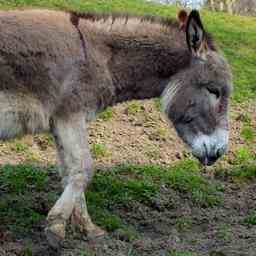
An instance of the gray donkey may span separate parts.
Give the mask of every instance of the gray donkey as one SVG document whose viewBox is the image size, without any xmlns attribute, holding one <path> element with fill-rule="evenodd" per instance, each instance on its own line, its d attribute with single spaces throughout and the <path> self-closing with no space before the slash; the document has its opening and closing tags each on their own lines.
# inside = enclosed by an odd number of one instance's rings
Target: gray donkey
<svg viewBox="0 0 256 256">
<path fill-rule="evenodd" d="M 47 239 L 52 246 L 58 246 L 59 242 L 64 239 L 66 223 L 71 217 L 71 223 L 90 236 L 100 236 L 105 232 L 92 223 L 87 210 L 84 192 L 93 176 L 93 165 L 88 143 L 87 124 L 98 112 L 111 105 L 133 99 L 143 99 L 162 96 L 163 110 L 176 129 L 178 134 L 191 149 L 193 154 L 205 165 L 211 165 L 226 151 L 228 142 L 228 105 L 231 88 L 231 74 L 228 64 L 217 50 L 211 37 L 204 29 L 198 11 L 192 11 L 189 15 L 183 10 L 176 20 L 145 16 L 141 17 L 109 14 L 81 13 L 72 13 L 44 10 L 0 11 L 0 139 L 7 139 L 22 135 L 49 131 L 54 136 L 60 161 L 62 182 L 64 191 L 48 214 L 46 232 Z"/>
</svg>

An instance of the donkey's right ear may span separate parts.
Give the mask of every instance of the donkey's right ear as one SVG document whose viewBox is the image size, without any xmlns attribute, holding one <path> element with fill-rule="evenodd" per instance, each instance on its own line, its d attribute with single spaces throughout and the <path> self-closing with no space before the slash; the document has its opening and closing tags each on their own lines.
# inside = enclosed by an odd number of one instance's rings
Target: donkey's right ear
<svg viewBox="0 0 256 256">
<path fill-rule="evenodd" d="M 189 50 L 195 56 L 205 59 L 206 53 L 208 49 L 207 43 L 205 39 L 205 31 L 203 27 L 199 13 L 197 10 L 192 10 L 188 18 L 188 20 L 186 26 L 186 38 Z"/>
</svg>

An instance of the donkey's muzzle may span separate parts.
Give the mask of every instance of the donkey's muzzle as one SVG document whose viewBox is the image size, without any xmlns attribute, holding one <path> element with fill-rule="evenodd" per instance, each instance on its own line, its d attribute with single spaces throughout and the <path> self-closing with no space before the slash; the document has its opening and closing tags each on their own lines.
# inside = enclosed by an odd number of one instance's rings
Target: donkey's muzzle
<svg viewBox="0 0 256 256">
<path fill-rule="evenodd" d="M 209 136 L 205 135 L 203 135 L 196 137 L 196 138 L 192 144 L 192 152 L 195 157 L 198 158 L 201 163 L 208 166 L 213 165 L 222 155 L 226 153 L 228 145 L 228 131 L 222 130 L 217 130 L 217 131 Z"/>
</svg>

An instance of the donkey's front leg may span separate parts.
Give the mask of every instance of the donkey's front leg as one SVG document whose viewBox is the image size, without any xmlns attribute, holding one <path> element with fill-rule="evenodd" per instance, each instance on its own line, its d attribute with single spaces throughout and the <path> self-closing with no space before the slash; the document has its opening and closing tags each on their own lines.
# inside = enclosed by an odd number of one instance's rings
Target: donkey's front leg
<svg viewBox="0 0 256 256">
<path fill-rule="evenodd" d="M 79 228 L 80 231 L 85 233 L 87 236 L 92 238 L 101 236 L 105 234 L 105 231 L 103 230 L 93 223 L 90 217 L 88 212 L 86 203 L 85 196 L 83 193 L 82 196 L 77 201 L 75 205 L 75 207 L 71 216 L 71 224 Z"/>
<path fill-rule="evenodd" d="M 86 128 L 83 114 L 73 114 L 72 117 L 66 118 L 54 118 L 52 124 L 52 132 L 55 138 L 60 161 L 66 177 L 63 177 L 64 191 L 59 199 L 50 211 L 48 215 L 48 224 L 46 231 L 47 239 L 52 246 L 57 247 L 59 243 L 65 236 L 65 230 L 66 222 L 70 217 L 75 207 L 80 206 L 84 191 L 92 175 L 92 160 L 89 151 L 88 143 L 86 139 Z M 85 201 L 84 204 L 86 207 Z"/>
</svg>

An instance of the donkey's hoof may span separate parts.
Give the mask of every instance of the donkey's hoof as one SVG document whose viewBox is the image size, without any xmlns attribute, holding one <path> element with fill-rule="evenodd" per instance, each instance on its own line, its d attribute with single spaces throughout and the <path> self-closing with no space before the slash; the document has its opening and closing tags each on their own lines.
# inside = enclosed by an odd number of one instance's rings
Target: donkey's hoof
<svg viewBox="0 0 256 256">
<path fill-rule="evenodd" d="M 59 221 L 55 221 L 50 224 L 45 228 L 45 232 L 47 240 L 50 246 L 56 249 L 60 248 L 62 243 L 65 238 L 65 228 L 66 224 L 65 221 L 61 221 L 61 220 Z"/>
<path fill-rule="evenodd" d="M 107 234 L 106 231 L 105 231 L 96 225 L 95 224 L 91 224 L 93 225 L 90 225 L 90 227 L 87 227 L 86 234 L 87 232 L 87 237 L 91 239 L 96 238 L 102 237 L 106 235 Z"/>
<path fill-rule="evenodd" d="M 88 238 L 94 238 L 103 236 L 107 233 L 105 231 L 96 225 L 92 222 L 89 216 L 87 216 L 87 218 L 80 213 L 78 211 L 78 213 L 74 211 L 71 217 L 71 225 L 77 228 L 82 233 L 86 234 Z"/>
</svg>

